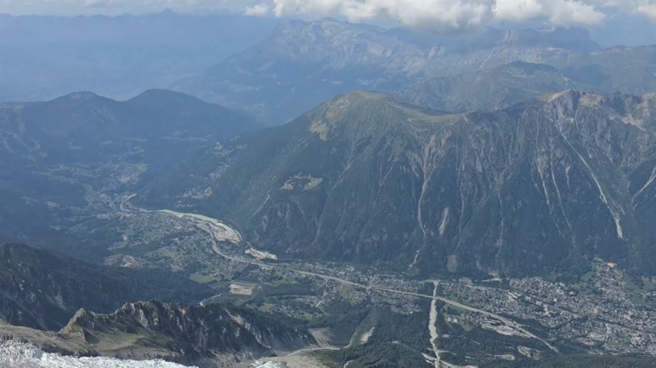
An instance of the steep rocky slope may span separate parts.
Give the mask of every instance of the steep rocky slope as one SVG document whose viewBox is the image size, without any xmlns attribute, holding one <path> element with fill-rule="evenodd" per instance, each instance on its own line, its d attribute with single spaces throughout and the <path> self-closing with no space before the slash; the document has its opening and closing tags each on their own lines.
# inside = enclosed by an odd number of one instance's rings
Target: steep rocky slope
<svg viewBox="0 0 656 368">
<path fill-rule="evenodd" d="M 316 342 L 307 331 L 296 329 L 270 316 L 259 315 L 254 312 L 215 305 L 190 307 L 156 302 L 139 302 L 125 305 L 112 314 L 103 315 L 80 310 L 61 331 L 56 333 L 40 331 L 0 324 L 0 336 L 7 340 L 26 341 L 48 351 L 66 355 L 101 356 L 135 360 L 162 359 L 172 362 L 210 367 L 224 366 L 244 358 L 255 358 L 274 355 L 275 351 L 291 351 L 308 347 Z"/>
<path fill-rule="evenodd" d="M 0 246 L 0 318 L 13 324 L 42 329 L 57 330 L 64 326 L 79 308 L 86 308 L 99 312 L 112 312 L 124 303 L 147 299 L 158 299 L 170 302 L 196 302 L 212 295 L 213 290 L 185 278 L 164 272 L 125 270 L 93 265 L 63 257 L 53 253 L 21 245 L 4 244 Z"/>
<path fill-rule="evenodd" d="M 546 96 L 493 113 L 474 112 L 455 116 L 405 105 L 383 94 L 360 92 L 338 97 L 285 126 L 246 135 L 185 160 L 174 173 L 149 189 L 141 202 L 154 207 L 182 208 L 234 221 L 244 230 L 247 241 L 282 257 L 297 257 L 383 264 L 405 271 L 438 274 L 481 275 L 500 273 L 506 275 L 576 275 L 585 272 L 590 256 L 621 263 L 637 272 L 654 273 L 654 235 L 649 226 L 654 220 L 656 141 L 656 96 L 605 95 L 567 91 Z M 211 197 L 201 200 L 181 196 L 189 190 L 201 190 L 213 188 Z"/>
</svg>

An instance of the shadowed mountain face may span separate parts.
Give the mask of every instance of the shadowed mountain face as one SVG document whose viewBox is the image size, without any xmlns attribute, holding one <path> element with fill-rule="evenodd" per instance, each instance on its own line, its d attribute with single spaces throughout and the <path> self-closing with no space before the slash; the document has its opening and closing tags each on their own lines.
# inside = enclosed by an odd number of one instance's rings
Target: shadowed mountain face
<svg viewBox="0 0 656 368">
<path fill-rule="evenodd" d="M 157 208 L 179 207 L 234 221 L 245 230 L 247 240 L 281 257 L 297 257 L 385 264 L 401 270 L 434 274 L 484 275 L 497 272 L 506 275 L 543 275 L 557 272 L 574 276 L 586 270 L 588 258 L 597 256 L 629 266 L 638 271 L 653 273 L 654 237 L 648 226 L 656 218 L 654 177 L 656 128 L 654 96 L 604 95 L 568 91 L 545 96 L 498 112 L 451 115 L 404 105 L 385 95 L 361 92 L 339 97 L 287 125 L 242 136 L 184 161 L 176 171 L 149 189 L 142 201 Z M 199 201 L 182 193 L 212 188 L 212 196 Z"/>
<path fill-rule="evenodd" d="M 63 327 L 78 309 L 83 308 L 106 313 L 113 311 L 125 303 L 146 299 L 157 299 L 170 302 L 196 302 L 213 294 L 212 290 L 183 277 L 159 271 L 137 271 L 104 267 L 66 258 L 53 253 L 22 245 L 4 244 L 0 246 L 0 318 L 12 324 L 47 330 L 57 330 Z"/>
<path fill-rule="evenodd" d="M 161 90 L 151 90 L 123 103 L 89 93 L 76 93 L 47 102 L 0 105 L 0 231 L 26 243 L 36 238 L 47 239 L 42 245 L 67 244 L 61 237 L 67 232 L 52 230 L 71 226 L 69 221 L 79 217 L 91 198 L 100 198 L 99 193 L 121 193 L 143 184 L 165 171 L 189 153 L 259 127 L 252 119 L 215 104 L 210 104 L 181 93 Z M 69 206 L 76 206 L 72 214 Z M 80 251 L 86 247 L 76 246 Z"/>
<path fill-rule="evenodd" d="M 48 350 L 68 355 L 104 356 L 138 360 L 160 358 L 170 361 L 207 367 L 220 367 L 234 363 L 236 359 L 272 356 L 275 351 L 290 351 L 304 348 L 316 343 L 314 339 L 307 331 L 294 328 L 270 316 L 261 315 L 251 311 L 216 305 L 190 307 L 173 304 L 167 304 L 153 301 L 126 304 L 111 314 L 96 314 L 83 309 L 77 312 L 66 326 L 57 333 L 43 332 L 0 324 L 0 336 L 10 336 L 15 340 L 24 340 Z"/>
<path fill-rule="evenodd" d="M 147 146 L 167 144 L 170 148 L 156 153 L 159 154 L 176 149 L 177 144 L 189 145 L 190 141 L 202 142 L 226 139 L 259 126 L 247 118 L 217 105 L 206 103 L 188 95 L 164 90 L 152 90 L 125 102 L 119 102 L 89 93 L 75 93 L 47 102 L 3 105 L 0 109 L 0 137 L 2 145 L 1 154 L 14 160 L 19 159 L 38 164 L 47 163 L 87 162 L 107 159 L 109 155 L 134 154 L 148 155 Z"/>
</svg>

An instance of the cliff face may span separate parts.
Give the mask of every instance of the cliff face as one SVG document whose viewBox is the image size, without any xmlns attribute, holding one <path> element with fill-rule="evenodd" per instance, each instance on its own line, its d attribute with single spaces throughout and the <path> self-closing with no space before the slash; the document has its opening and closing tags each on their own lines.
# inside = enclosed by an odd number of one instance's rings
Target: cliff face
<svg viewBox="0 0 656 368">
<path fill-rule="evenodd" d="M 213 291 L 209 287 L 198 284 L 184 277 L 165 272 L 118 269 L 94 265 L 61 256 L 57 254 L 23 245 L 13 244 L 0 244 L 0 318 L 13 324 L 47 330 L 58 330 L 65 326 L 78 309 L 85 308 L 103 313 L 112 312 L 127 302 L 137 301 L 143 298 L 162 300 L 168 302 L 194 303 L 211 295 Z"/>
<path fill-rule="evenodd" d="M 99 347 L 110 344 L 118 337 L 127 341 L 139 341 L 136 345 L 124 346 L 120 355 L 135 358 L 143 358 L 147 356 L 134 352 L 137 346 L 145 349 L 151 346 L 158 346 L 167 350 L 174 357 L 178 357 L 184 361 L 191 361 L 225 355 L 251 354 L 255 356 L 267 356 L 273 354 L 273 350 L 295 350 L 315 343 L 310 334 L 278 322 L 270 317 L 261 316 L 247 310 L 232 310 L 222 306 L 185 306 L 155 302 L 139 302 L 127 304 L 113 314 L 103 315 L 80 310 L 60 332 L 64 336 L 73 336 L 83 338 L 86 342 Z"/>
<path fill-rule="evenodd" d="M 315 340 L 307 331 L 295 328 L 279 321 L 273 317 L 260 315 L 254 312 L 215 305 L 209 306 L 185 306 L 155 302 L 128 303 L 112 314 L 98 314 L 82 310 L 78 311 L 66 326 L 57 333 L 40 331 L 22 327 L 0 324 L 0 339 L 33 344 L 46 351 L 66 355 L 97 356 L 138 360 L 164 359 L 168 361 L 205 367 L 216 367 L 225 362 L 233 362 L 245 358 L 256 358 L 274 355 L 274 351 L 293 351 L 315 344 Z"/>
<path fill-rule="evenodd" d="M 243 136 L 183 162 L 176 172 L 150 188 L 143 200 L 154 207 L 177 206 L 237 222 L 250 242 L 277 255 L 382 264 L 402 270 L 432 274 L 486 275 L 491 272 L 514 276 L 559 273 L 573 276 L 585 271 L 589 257 L 599 257 L 628 266 L 639 272 L 653 272 L 654 236 L 647 225 L 655 220 L 656 105 L 654 96 L 605 95 L 568 91 L 544 96 L 497 112 L 450 115 L 402 104 L 383 94 L 357 92 L 334 99 L 288 125 Z M 181 196 L 186 191 L 212 188 L 213 195 L 201 201 Z"/>
</svg>

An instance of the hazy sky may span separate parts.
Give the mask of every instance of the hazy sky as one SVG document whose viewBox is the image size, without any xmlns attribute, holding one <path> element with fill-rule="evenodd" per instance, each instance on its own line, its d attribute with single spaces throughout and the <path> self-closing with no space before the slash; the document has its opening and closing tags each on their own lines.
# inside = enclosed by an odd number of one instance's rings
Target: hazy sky
<svg viewBox="0 0 656 368">
<path fill-rule="evenodd" d="M 592 29 L 599 29 L 612 24 L 615 32 L 623 33 L 623 27 L 635 27 L 632 20 L 641 25 L 639 32 L 653 33 L 656 22 L 656 0 L 0 0 L 0 13 L 23 14 L 107 14 L 111 15 L 129 13 L 136 14 L 154 12 L 169 9 L 181 12 L 204 12 L 224 9 L 255 16 L 340 16 L 356 22 L 363 21 L 384 21 L 446 33 L 461 32 L 502 23 L 542 22 L 546 25 L 559 26 L 580 26 Z"/>
<path fill-rule="evenodd" d="M 95 14 L 118 15 L 127 13 L 136 14 L 159 12 L 166 9 L 170 9 L 180 12 L 197 12 L 219 10 L 228 10 L 242 12 L 247 8 L 262 2 L 262 0 L 0 0 L 0 13 L 7 13 L 16 15 L 33 14 L 46 15 L 50 14 L 63 15 L 91 15 Z"/>
</svg>

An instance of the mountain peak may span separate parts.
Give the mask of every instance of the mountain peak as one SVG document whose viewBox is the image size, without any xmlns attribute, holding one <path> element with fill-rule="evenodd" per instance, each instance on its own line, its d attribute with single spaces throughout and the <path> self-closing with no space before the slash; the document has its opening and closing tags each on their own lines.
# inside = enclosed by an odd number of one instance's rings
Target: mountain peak
<svg viewBox="0 0 656 368">
<path fill-rule="evenodd" d="M 293 20 L 288 23 L 289 25 L 300 26 L 336 26 L 345 27 L 366 29 L 379 30 L 383 30 L 382 28 L 372 25 L 368 24 L 354 23 L 349 22 L 340 20 L 333 17 L 323 17 L 323 18 L 312 20 Z"/>
<path fill-rule="evenodd" d="M 347 22 L 343 22 L 333 17 L 323 17 L 323 18 L 316 20 L 312 23 L 334 23 L 347 24 Z"/>
<path fill-rule="evenodd" d="M 595 92 L 586 92 L 569 89 L 560 92 L 542 95 L 542 99 L 550 103 L 554 103 L 578 104 L 589 107 L 600 107 L 613 109 L 621 115 L 623 115 L 643 102 L 652 100 L 652 95 L 649 94 L 642 97 L 618 92 L 608 95 Z"/>
<path fill-rule="evenodd" d="M 299 20 L 295 20 L 279 26 L 275 32 L 272 39 L 281 41 L 281 37 L 286 42 L 294 41 L 292 42 L 314 43 L 331 39 L 335 37 L 343 37 L 346 35 L 352 37 L 369 32 L 382 32 L 381 28 L 376 26 L 364 24 L 360 24 L 345 22 L 332 18 L 322 18 L 322 19 L 307 21 Z M 293 47 L 297 45 L 291 44 L 286 47 Z"/>
<path fill-rule="evenodd" d="M 586 29 L 578 28 L 559 28 L 553 28 L 536 30 L 534 29 L 517 29 L 504 31 L 504 38 L 502 43 L 506 45 L 536 47 L 559 48 L 581 53 L 587 53 L 601 50 L 603 48 L 598 44 L 590 39 L 589 33 Z"/>
<path fill-rule="evenodd" d="M 87 312 L 83 307 L 76 312 L 70 320 L 60 331 L 60 333 L 68 335 L 73 335 L 84 336 L 82 327 L 89 325 L 91 321 L 95 318 L 95 313 Z"/>
<path fill-rule="evenodd" d="M 405 104 L 386 94 L 368 91 L 356 91 L 345 95 L 341 95 L 315 109 L 306 115 L 311 122 L 310 132 L 320 134 L 321 140 L 327 140 L 331 135 L 339 130 L 344 129 L 359 136 L 365 134 L 380 133 L 397 126 L 401 123 L 416 122 L 436 122 L 448 120 L 449 114 L 438 111 Z"/>
<path fill-rule="evenodd" d="M 84 91 L 80 92 L 76 92 L 65 96 L 63 97 L 76 100 L 85 100 L 99 98 L 100 96 L 92 92 Z"/>
<path fill-rule="evenodd" d="M 578 99 L 585 93 L 577 91 L 573 89 L 569 89 L 562 91 L 543 95 L 543 99 L 548 102 L 552 102 L 560 100 L 561 101 L 567 101 L 578 102 Z"/>
<path fill-rule="evenodd" d="M 184 93 L 171 90 L 159 89 L 150 89 L 127 101 L 127 103 L 154 107 L 155 108 L 160 108 L 164 107 L 169 108 L 173 106 L 186 105 L 209 105 L 209 104 L 195 97 Z"/>
<path fill-rule="evenodd" d="M 148 89 L 143 92 L 132 99 L 143 97 L 143 98 L 148 97 L 154 96 L 155 97 L 167 97 L 171 96 L 180 97 L 185 96 L 187 97 L 196 99 L 196 98 L 184 93 L 171 90 L 163 89 Z"/>
<path fill-rule="evenodd" d="M 353 109 L 353 112 L 368 113 L 384 113 L 390 108 L 399 110 L 411 115 L 423 116 L 427 118 L 448 115 L 448 113 L 423 108 L 416 106 L 406 104 L 396 99 L 392 95 L 371 91 L 361 90 L 338 96 L 332 100 L 323 105 L 328 110 L 328 115 L 335 116 Z"/>
<path fill-rule="evenodd" d="M 76 92 L 45 102 L 41 102 L 39 103 L 57 109 L 66 109 L 74 107 L 77 108 L 87 108 L 93 106 L 97 107 L 102 106 L 108 106 L 112 105 L 115 106 L 121 104 L 117 101 L 91 92 L 82 91 L 84 92 Z"/>
<path fill-rule="evenodd" d="M 656 126 L 656 122 L 654 118 L 656 115 L 656 94 L 648 94 L 642 97 L 618 92 L 613 94 L 607 95 L 595 92 L 583 92 L 572 90 L 568 90 L 542 96 L 542 100 L 562 111 L 569 111 L 570 115 L 582 108 L 591 109 L 597 109 L 602 111 L 613 119 L 618 119 L 627 125 L 635 126 L 642 130 L 649 130 L 653 131 Z"/>
<path fill-rule="evenodd" d="M 390 96 L 386 94 L 374 91 L 361 90 L 357 90 L 349 93 L 340 95 L 336 97 L 333 101 L 346 100 L 352 101 L 365 100 L 372 101 L 389 100 L 393 100 Z"/>
<path fill-rule="evenodd" d="M 346 103 L 353 104 L 358 104 L 369 105 L 369 107 L 374 107 L 371 105 L 375 104 L 379 106 L 387 105 L 389 107 L 393 107 L 410 111 L 420 114 L 433 115 L 447 115 L 448 113 L 443 112 L 406 104 L 398 100 L 393 96 L 389 94 L 372 91 L 362 90 L 358 90 L 347 94 L 343 94 L 336 97 L 326 104 L 332 105 L 337 104 L 337 105 Z"/>
<path fill-rule="evenodd" d="M 71 93 L 67 95 L 62 96 L 47 102 L 64 102 L 62 101 L 81 103 L 87 103 L 95 101 L 104 101 L 102 100 L 110 101 L 114 101 L 110 99 L 91 92 L 86 91 L 82 91 L 78 92 Z"/>
</svg>

